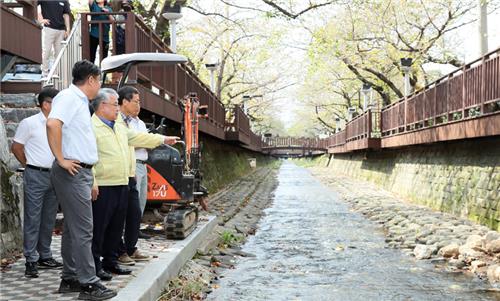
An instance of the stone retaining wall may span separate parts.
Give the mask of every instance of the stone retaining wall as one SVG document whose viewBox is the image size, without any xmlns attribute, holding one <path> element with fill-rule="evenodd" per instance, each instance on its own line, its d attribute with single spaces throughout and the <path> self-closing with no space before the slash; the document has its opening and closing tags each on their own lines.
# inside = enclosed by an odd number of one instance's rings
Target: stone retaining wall
<svg viewBox="0 0 500 301">
<path fill-rule="evenodd" d="M 22 226 L 23 204 L 23 194 L 22 175 L 14 171 L 21 166 L 10 151 L 11 142 L 20 121 L 39 112 L 39 110 L 36 106 L 36 98 L 35 94 L 28 93 L 24 94 L 4 94 L 0 95 L 0 182 L 1 186 L 0 195 L 1 232 L 0 245 L 0 255 L 2 258 L 11 254 L 22 250 Z"/>
<path fill-rule="evenodd" d="M 402 149 L 363 153 L 336 155 L 331 158 L 329 162 L 326 156 L 316 160 L 316 164 L 327 165 L 335 172 L 343 173 L 352 177 L 372 182 L 412 202 L 422 204 L 441 211 L 450 213 L 476 221 L 496 230 L 500 230 L 500 166 L 500 137 L 487 138 L 412 147 Z"/>
</svg>

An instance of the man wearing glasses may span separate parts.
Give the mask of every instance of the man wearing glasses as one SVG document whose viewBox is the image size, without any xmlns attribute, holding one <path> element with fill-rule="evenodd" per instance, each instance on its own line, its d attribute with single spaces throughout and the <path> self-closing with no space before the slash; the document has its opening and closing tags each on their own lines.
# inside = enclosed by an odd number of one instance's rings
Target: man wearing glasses
<svg viewBox="0 0 500 301">
<path fill-rule="evenodd" d="M 134 265 L 136 261 L 145 261 L 150 260 L 150 256 L 141 253 L 136 247 L 140 233 L 140 225 L 142 218 L 142 212 L 137 184 L 136 163 L 135 148 L 130 147 L 130 167 L 129 182 L 128 205 L 125 226 L 124 238 L 121 242 L 118 250 L 117 259 L 120 264 L 127 265 Z M 130 129 L 137 130 L 133 125 L 133 117 L 138 115 L 140 108 L 140 98 L 139 91 L 135 88 L 131 86 L 125 86 L 118 91 L 120 108 L 120 115 L 117 121 L 122 123 Z"/>
<path fill-rule="evenodd" d="M 58 205 L 53 187 L 50 178 L 50 169 L 54 160 L 47 141 L 46 124 L 51 108 L 52 99 L 58 94 L 58 90 L 51 88 L 43 88 L 38 97 L 38 101 L 41 112 L 25 119 L 20 122 L 13 140 L 12 151 L 17 159 L 25 169 L 24 176 L 24 212 L 23 235 L 23 252 L 26 259 L 25 277 L 38 278 L 38 269 L 59 268 L 63 265 L 53 259 L 51 249 L 52 233 L 55 223 Z"/>
<path fill-rule="evenodd" d="M 51 169 L 51 178 L 57 198 L 61 206 L 64 216 L 64 230 L 62 236 L 61 252 L 63 259 L 63 269 L 59 291 L 61 293 L 80 292 L 79 299 L 90 300 L 105 300 L 115 296 L 116 292 L 105 287 L 97 276 L 91 249 L 92 245 L 93 230 L 91 190 L 93 183 L 92 167 L 98 160 L 96 139 L 92 129 L 91 119 L 88 102 L 96 97 L 100 88 L 100 69 L 95 65 L 87 60 L 82 60 L 74 64 L 72 71 L 72 85 L 62 91 L 54 98 L 51 111 L 47 121 L 47 136 L 49 145 L 55 159 Z"/>
<path fill-rule="evenodd" d="M 169 144 L 175 143 L 177 137 L 170 137 L 154 134 L 138 132 L 128 128 L 123 122 L 119 122 L 119 110 L 118 95 L 113 89 L 105 88 L 100 90 L 92 105 L 95 113 L 92 117 L 92 127 L 96 137 L 98 154 L 99 159 L 94 167 L 95 180 L 92 193 L 93 222 L 94 226 L 92 248 L 97 275 L 102 280 L 112 280 L 111 273 L 122 275 L 131 273 L 131 270 L 120 267 L 116 259 L 116 253 L 122 234 L 129 203 L 128 198 L 130 180 L 129 176 L 132 163 L 130 159 L 130 149 L 137 147 L 154 148 L 164 143 Z"/>
</svg>

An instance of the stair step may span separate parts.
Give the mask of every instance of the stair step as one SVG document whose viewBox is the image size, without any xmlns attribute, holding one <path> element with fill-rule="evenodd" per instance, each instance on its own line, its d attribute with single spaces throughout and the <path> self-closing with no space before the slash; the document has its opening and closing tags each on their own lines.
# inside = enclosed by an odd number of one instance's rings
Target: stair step
<svg viewBox="0 0 500 301">
<path fill-rule="evenodd" d="M 3 119 L 5 124 L 14 123 L 18 124 L 20 122 L 24 119 L 40 112 L 39 108 L 34 107 L 30 107 L 32 108 L 0 108 L 0 115 L 1 115 Z"/>
<path fill-rule="evenodd" d="M 32 108 L 37 106 L 37 102 L 36 95 L 33 93 L 22 93 L 18 94 L 0 94 L 0 107 L 22 108 Z"/>
</svg>

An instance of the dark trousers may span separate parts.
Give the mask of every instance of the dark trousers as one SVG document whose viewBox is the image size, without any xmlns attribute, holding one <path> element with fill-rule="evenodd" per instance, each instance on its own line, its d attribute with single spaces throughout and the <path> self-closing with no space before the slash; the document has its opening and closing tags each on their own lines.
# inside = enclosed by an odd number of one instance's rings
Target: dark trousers
<svg viewBox="0 0 500 301">
<path fill-rule="evenodd" d="M 93 63 L 95 63 L 96 54 L 97 48 L 99 45 L 99 39 L 92 36 L 90 36 L 90 61 Z M 108 55 L 109 46 L 109 42 L 107 42 L 103 41 L 103 56 L 100 58 L 101 60 L 107 57 Z"/>
<path fill-rule="evenodd" d="M 74 176 L 64 169 L 55 160 L 51 170 L 51 180 L 54 186 L 55 192 L 62 209 L 64 216 L 64 230 L 62 235 L 61 248 L 61 253 L 64 265 L 61 278 L 65 280 L 77 280 L 82 284 L 94 283 L 100 280 L 96 276 L 96 272 L 91 248 L 93 240 L 93 214 L 91 196 L 91 189 L 93 182 L 93 178 L 91 169 L 83 168 Z"/>
<path fill-rule="evenodd" d="M 93 231 L 92 252 L 94 259 L 96 272 L 103 268 L 112 267 L 117 265 L 114 255 L 119 245 L 127 210 L 127 198 L 128 188 L 125 184 L 120 186 L 99 186 L 99 192 L 98 199 L 92 203 L 93 215 Z M 102 263 L 100 257 L 104 257 Z"/>
<path fill-rule="evenodd" d="M 118 255 L 124 254 L 125 252 L 129 255 L 133 254 L 137 248 L 136 245 L 138 241 L 139 235 L 140 223 L 142 218 L 142 214 L 139 202 L 138 190 L 137 190 L 135 177 L 129 178 L 128 193 L 128 204 L 125 225 L 124 240 L 121 240 Z"/>
</svg>

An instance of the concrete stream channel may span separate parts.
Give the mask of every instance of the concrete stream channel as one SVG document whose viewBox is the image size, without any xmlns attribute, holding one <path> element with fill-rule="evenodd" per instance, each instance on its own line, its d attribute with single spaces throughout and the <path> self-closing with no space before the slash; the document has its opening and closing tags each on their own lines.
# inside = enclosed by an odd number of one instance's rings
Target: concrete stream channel
<svg viewBox="0 0 500 301">
<path fill-rule="evenodd" d="M 279 170 L 260 169 L 251 176 L 236 182 L 213 198 L 210 204 L 212 213 L 218 215 L 218 224 L 212 234 L 198 250 L 198 254 L 184 266 L 179 276 L 166 287 L 162 300 L 389 300 L 499 300 L 498 291 L 487 282 L 472 274 L 448 268 L 439 260 L 417 260 L 410 253 L 389 244 L 381 226 L 355 211 L 342 198 L 338 192 L 322 183 L 312 175 L 310 170 L 300 167 L 289 161 L 284 161 Z M 356 185 L 347 189 L 357 190 Z M 247 195 L 243 200 L 240 195 Z"/>
<path fill-rule="evenodd" d="M 251 173 L 234 181 L 218 192 L 210 196 L 209 211 L 201 214 L 199 226 L 187 239 L 180 241 L 165 240 L 161 230 L 151 230 L 152 239 L 139 241 L 140 250 L 153 257 L 152 261 L 135 264 L 132 275 L 115 276 L 106 285 L 119 291 L 116 300 L 364 300 L 500 300 L 499 290 L 466 269 L 469 264 L 456 259 L 455 264 L 462 263 L 461 268 L 451 267 L 441 258 L 418 260 L 413 256 L 414 241 L 401 246 L 399 237 L 406 220 L 397 214 L 404 211 L 407 216 L 421 220 L 424 227 L 430 224 L 442 225 L 436 231 L 463 244 L 470 234 L 488 236 L 500 241 L 500 234 L 469 222 L 404 203 L 388 193 L 371 188 L 365 183 L 333 175 L 326 169 L 305 169 L 285 160 L 280 166 L 272 163 L 258 168 Z M 24 277 L 24 260 L 20 259 L 2 268 L 0 275 L 0 300 L 75 300 L 78 294 L 57 294 L 60 270 L 42 270 L 39 278 L 29 279 Z M 59 259 L 60 235 L 55 233 L 53 240 L 54 255 Z M 390 230 L 383 227 L 382 218 L 399 222 Z M 487 267 L 478 265 L 476 274 L 484 275 Z M 150 226 L 159 225 L 150 211 Z M 437 237 L 430 235 L 424 239 L 429 243 Z M 445 231 L 445 226 L 463 231 Z M 483 258 L 489 264 L 496 261 Z"/>
</svg>

